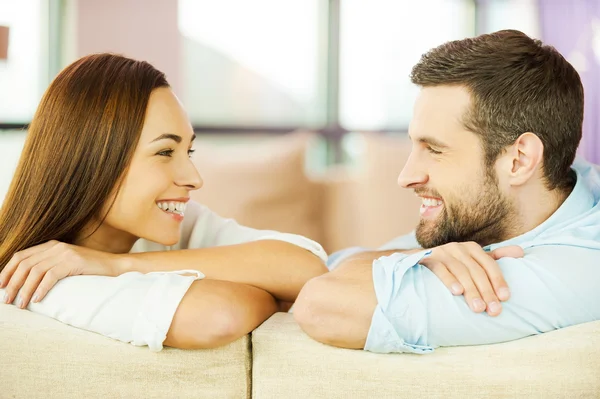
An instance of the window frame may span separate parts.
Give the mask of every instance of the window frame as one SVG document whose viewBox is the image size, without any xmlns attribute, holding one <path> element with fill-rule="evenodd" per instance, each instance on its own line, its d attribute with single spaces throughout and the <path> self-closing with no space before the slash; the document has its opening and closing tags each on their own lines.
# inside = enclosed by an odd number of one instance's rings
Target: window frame
<svg viewBox="0 0 600 399">
<path fill-rule="evenodd" d="M 340 6 L 341 0 L 327 0 L 326 33 L 327 31 L 326 46 L 327 50 L 325 64 L 327 69 L 326 74 L 327 78 L 325 83 L 326 109 L 325 125 L 317 129 L 300 125 L 286 126 L 242 126 L 238 125 L 220 126 L 200 124 L 194 124 L 193 129 L 198 134 L 282 134 L 301 129 L 307 129 L 315 132 L 324 137 L 330 147 L 330 157 L 333 161 L 341 159 L 341 139 L 352 130 L 341 125 L 339 115 L 340 92 L 339 88 L 340 56 Z M 46 0 L 49 12 L 48 35 L 48 48 L 53 50 L 48 53 L 49 70 L 48 83 L 61 70 L 60 56 L 62 52 L 62 45 L 63 33 L 62 24 L 64 20 L 65 0 Z M 484 29 L 485 11 L 485 3 L 480 0 L 468 0 L 473 3 L 474 11 L 474 35 L 479 33 Z M 0 123 L 0 130 L 12 130 L 27 129 L 30 122 L 22 123 Z M 378 130 L 371 130 L 376 132 L 397 133 L 406 133 L 407 126 L 398 128 Z"/>
</svg>

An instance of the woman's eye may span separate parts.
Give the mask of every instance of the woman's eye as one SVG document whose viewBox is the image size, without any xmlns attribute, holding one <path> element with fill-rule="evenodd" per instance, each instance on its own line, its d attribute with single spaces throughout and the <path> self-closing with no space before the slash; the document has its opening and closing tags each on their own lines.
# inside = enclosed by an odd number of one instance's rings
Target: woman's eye
<svg viewBox="0 0 600 399">
<path fill-rule="evenodd" d="M 174 151 L 173 149 L 166 149 L 168 150 L 163 150 L 157 153 L 156 155 L 162 156 L 171 157 Z"/>
<path fill-rule="evenodd" d="M 437 151 L 430 147 L 427 147 L 427 150 L 432 154 L 441 154 L 441 152 L 439 151 Z"/>
<path fill-rule="evenodd" d="M 191 157 L 195 151 L 195 149 L 189 149 L 188 152 L 188 156 Z"/>
</svg>

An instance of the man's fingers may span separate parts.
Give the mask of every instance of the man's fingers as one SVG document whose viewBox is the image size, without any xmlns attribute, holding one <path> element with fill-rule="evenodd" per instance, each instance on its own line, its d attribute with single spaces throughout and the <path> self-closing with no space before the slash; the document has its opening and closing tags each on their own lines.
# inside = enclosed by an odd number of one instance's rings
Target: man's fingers
<svg viewBox="0 0 600 399">
<path fill-rule="evenodd" d="M 486 308 L 486 303 L 482 300 L 481 295 L 466 265 L 454 258 L 449 257 L 443 260 L 443 264 L 446 266 L 450 273 L 452 273 L 464 288 L 464 295 L 468 305 L 475 313 L 483 312 Z"/>
<path fill-rule="evenodd" d="M 486 304 L 486 310 L 490 316 L 496 316 L 500 313 L 502 308 L 499 300 L 495 293 L 494 288 L 484 267 L 473 258 L 467 255 L 459 259 L 468 269 L 471 276 L 479 292 Z M 494 261 L 488 257 L 489 261 Z"/>
<path fill-rule="evenodd" d="M 48 241 L 48 242 L 28 248 L 22 251 L 15 253 L 0 273 L 0 288 L 6 287 L 14 274 L 19 264 L 33 255 L 38 253 L 43 252 L 52 247 L 58 242 L 56 241 Z"/>
<path fill-rule="evenodd" d="M 512 245 L 513 246 L 502 247 L 495 250 L 488 254 L 495 260 L 505 257 L 516 258 L 520 258 L 524 256 L 524 250 L 520 246 Z"/>
<path fill-rule="evenodd" d="M 484 269 L 487 276 L 493 287 L 493 289 L 497 296 L 502 301 L 507 301 L 510 297 L 510 292 L 508 285 L 503 276 L 503 273 L 495 259 L 490 256 L 490 254 L 476 252 L 472 254 L 475 261 Z M 513 249 L 512 253 L 517 253 Z"/>
<path fill-rule="evenodd" d="M 462 295 L 464 292 L 464 288 L 459 282 L 453 274 L 449 272 L 445 265 L 437 261 L 431 260 L 428 263 L 428 258 L 424 258 L 421 263 L 433 272 L 443 283 L 450 291 L 454 295 Z"/>
</svg>

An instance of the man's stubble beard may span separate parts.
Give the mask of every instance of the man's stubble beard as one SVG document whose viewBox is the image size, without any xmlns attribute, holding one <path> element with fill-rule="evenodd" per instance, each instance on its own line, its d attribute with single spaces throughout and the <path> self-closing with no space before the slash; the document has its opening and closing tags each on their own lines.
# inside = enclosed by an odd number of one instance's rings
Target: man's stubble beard
<svg viewBox="0 0 600 399">
<path fill-rule="evenodd" d="M 473 241 L 483 246 L 506 240 L 513 229 L 516 218 L 513 204 L 501 193 L 496 176 L 486 173 L 485 180 L 480 193 L 473 193 L 478 198 L 470 198 L 475 200 L 467 204 L 463 202 L 449 204 L 445 201 L 440 215 L 434 220 L 425 221 L 421 219 L 416 229 L 416 239 L 423 248 L 432 248 L 452 242 L 460 242 Z"/>
</svg>

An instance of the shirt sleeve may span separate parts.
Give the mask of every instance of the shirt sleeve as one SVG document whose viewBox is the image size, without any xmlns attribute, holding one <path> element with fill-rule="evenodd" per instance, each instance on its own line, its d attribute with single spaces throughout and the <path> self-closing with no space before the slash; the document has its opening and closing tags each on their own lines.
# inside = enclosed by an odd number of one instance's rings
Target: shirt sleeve
<svg viewBox="0 0 600 399">
<path fill-rule="evenodd" d="M 342 262 L 351 256 L 362 252 L 371 251 L 367 248 L 361 247 L 352 247 L 340 250 L 328 256 L 327 265 L 329 271 L 335 270 Z"/>
<path fill-rule="evenodd" d="M 598 252 L 583 248 L 555 247 L 528 248 L 523 259 L 504 258 L 497 261 L 511 290 L 511 298 L 503 304 L 503 311 L 499 316 L 491 317 L 484 313 L 471 312 L 463 296 L 454 296 L 431 271 L 418 263 L 429 251 L 408 255 L 399 253 L 376 260 L 373 265 L 373 280 L 378 303 L 374 312 L 366 343 L 365 350 L 382 353 L 401 352 L 426 354 L 441 346 L 475 345 L 496 343 L 513 340 L 576 324 L 600 319 L 600 295 L 596 287 L 600 279 L 600 269 L 596 266 Z"/>
<path fill-rule="evenodd" d="M 186 208 L 185 223 L 183 227 L 181 244 L 171 249 L 202 248 L 227 245 L 232 245 L 261 240 L 277 240 L 287 242 L 305 249 L 319 257 L 323 262 L 327 262 L 327 255 L 322 246 L 314 241 L 300 235 L 285 233 L 269 230 L 259 230 L 240 225 L 235 220 L 221 217 L 203 205 L 191 201 Z"/>
<path fill-rule="evenodd" d="M 93 276 L 73 276 L 60 280 L 39 303 L 30 303 L 27 308 L 31 311 L 53 318 L 66 324 L 138 346 L 148 346 L 151 351 L 160 351 L 178 306 L 193 281 L 204 277 L 201 273 L 194 271 L 181 271 L 177 272 L 160 272 L 144 274 L 137 272 L 126 273 L 117 277 Z"/>
<path fill-rule="evenodd" d="M 421 248 L 416 239 L 415 233 L 413 230 L 411 233 L 397 237 L 377 249 L 377 251 L 404 250 L 416 249 Z M 351 256 L 362 252 L 373 251 L 373 249 L 366 248 L 356 246 L 358 247 L 352 247 L 340 250 L 330 255 L 327 262 L 327 266 L 330 272 L 334 270 L 345 260 Z"/>
</svg>

